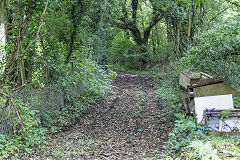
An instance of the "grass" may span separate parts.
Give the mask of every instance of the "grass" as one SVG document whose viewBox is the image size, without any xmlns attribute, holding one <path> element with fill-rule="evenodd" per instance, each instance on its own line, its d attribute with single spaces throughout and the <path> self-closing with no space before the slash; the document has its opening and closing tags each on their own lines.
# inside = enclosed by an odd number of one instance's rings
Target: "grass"
<svg viewBox="0 0 240 160">
<path fill-rule="evenodd" d="M 192 142 L 193 146 L 188 146 L 189 149 L 185 152 L 181 153 L 180 157 L 187 157 L 190 159 L 195 159 L 199 158 L 203 159 L 207 157 L 215 156 L 216 157 L 211 159 L 217 159 L 216 156 L 220 159 L 229 160 L 239 160 L 240 156 L 240 136 L 238 135 L 231 135 L 227 134 L 221 135 L 211 134 L 211 135 L 201 139 L 202 140 L 194 141 Z"/>
</svg>

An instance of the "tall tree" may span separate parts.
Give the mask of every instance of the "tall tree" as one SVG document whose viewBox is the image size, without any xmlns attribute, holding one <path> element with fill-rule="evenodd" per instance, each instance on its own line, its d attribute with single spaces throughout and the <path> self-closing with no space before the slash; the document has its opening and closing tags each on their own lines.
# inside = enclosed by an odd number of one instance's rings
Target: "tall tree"
<svg viewBox="0 0 240 160">
<path fill-rule="evenodd" d="M 139 53 L 146 53 L 151 31 L 154 26 L 163 18 L 165 13 L 163 9 L 156 4 L 158 4 L 158 0 L 151 0 L 147 1 L 141 0 L 125 0 L 120 2 L 118 1 L 113 1 L 109 2 L 112 6 L 109 10 L 109 14 L 111 15 L 110 20 L 111 25 L 118 28 L 130 31 L 133 38 L 133 39 L 139 47 Z M 146 56 L 143 56 L 140 60 L 142 64 L 143 65 L 139 68 L 144 68 L 146 64 Z M 146 17 L 140 17 L 144 15 L 139 15 L 142 13 L 143 8 L 149 12 L 145 14 Z"/>
<path fill-rule="evenodd" d="M 120 12 L 121 12 L 116 19 L 112 19 L 111 22 L 112 25 L 121 29 L 123 29 L 131 31 L 133 37 L 135 42 L 140 46 L 147 46 L 148 44 L 148 40 L 152 29 L 164 16 L 164 12 L 163 10 L 159 10 L 156 5 L 154 0 L 147 1 L 135 0 L 131 0 L 130 6 L 127 0 L 125 0 L 119 4 L 120 6 L 118 10 Z M 149 16 L 144 18 L 147 20 L 150 19 L 150 20 L 147 26 L 141 30 L 139 26 L 140 22 L 141 22 L 141 18 L 138 17 L 139 12 L 141 12 L 142 5 L 148 8 L 152 12 L 151 15 L 147 15 Z M 128 8 L 132 8 L 129 11 Z M 113 14 L 113 11 L 109 13 Z"/>
<path fill-rule="evenodd" d="M 82 17 L 83 11 L 83 2 L 82 0 L 78 0 L 78 1 L 72 3 L 71 6 L 71 10 L 70 14 L 72 25 L 72 32 L 70 38 L 69 51 L 66 57 L 65 63 L 67 64 L 69 61 L 73 52 L 74 48 L 74 44 L 76 40 L 77 34 L 77 28 L 79 27 L 80 21 Z"/>
<path fill-rule="evenodd" d="M 5 10 L 4 14 L 6 27 L 6 42 L 8 47 L 8 51 L 6 57 L 6 62 L 5 69 L 3 75 L 3 80 L 6 82 L 17 82 L 17 85 L 21 85 L 25 84 L 27 79 L 31 79 L 31 65 L 28 65 L 29 60 L 33 54 L 34 49 L 36 49 L 35 45 L 41 28 L 43 24 L 43 16 L 45 15 L 48 3 L 48 0 L 44 1 L 40 0 L 36 1 L 20 1 L 14 0 L 12 1 L 5 1 Z M 40 22 L 34 21 L 36 18 L 40 19 Z"/>
</svg>

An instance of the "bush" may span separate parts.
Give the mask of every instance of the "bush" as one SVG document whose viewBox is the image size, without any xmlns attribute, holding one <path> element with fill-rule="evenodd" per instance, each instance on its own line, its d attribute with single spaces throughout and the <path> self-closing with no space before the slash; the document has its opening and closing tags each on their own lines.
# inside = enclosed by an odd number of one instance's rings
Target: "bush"
<svg viewBox="0 0 240 160">
<path fill-rule="evenodd" d="M 30 90 L 26 90 L 25 94 L 31 97 L 17 96 L 13 96 L 15 104 L 22 119 L 21 123 L 11 105 L 6 109 L 3 109 L 7 102 L 9 95 L 1 95 L 0 102 L 0 111 L 4 110 L 6 113 L 0 112 L 0 116 L 8 116 L 14 131 L 12 135 L 6 135 L 0 134 L 0 158 L 11 158 L 12 156 L 21 157 L 21 154 L 30 154 L 32 150 L 36 145 L 40 145 L 45 139 L 45 135 L 48 128 L 48 133 L 59 130 L 72 125 L 75 124 L 76 120 L 81 117 L 86 110 L 98 100 L 100 100 L 105 94 L 106 90 L 111 87 L 111 80 L 117 75 L 110 70 L 105 70 L 94 62 L 90 60 L 86 59 L 76 62 L 73 71 L 71 67 L 64 66 L 57 68 L 59 73 L 61 73 L 59 77 L 51 84 L 47 87 L 53 92 L 46 92 L 49 93 L 60 92 L 64 100 L 64 105 L 58 106 L 59 102 L 47 103 L 46 98 L 51 95 L 44 95 L 44 89 L 39 88 L 37 89 L 43 90 L 42 95 L 30 94 L 32 87 Z M 1 89 L 1 93 L 9 92 L 10 88 Z M 26 132 L 23 131 L 22 123 Z M 40 93 L 37 90 L 36 93 Z"/>
<path fill-rule="evenodd" d="M 140 52 L 141 49 L 140 49 L 138 45 L 137 45 L 132 41 L 126 38 L 120 36 L 116 36 L 112 43 L 112 48 L 111 46 L 110 51 L 111 53 L 109 62 L 114 66 L 114 69 L 120 68 L 122 69 L 129 70 L 127 69 L 133 70 L 140 69 L 142 66 L 143 68 L 142 60 L 148 61 L 147 60 L 148 54 L 147 52 L 143 53 Z"/>
<path fill-rule="evenodd" d="M 77 119 L 92 105 L 98 100 L 104 96 L 107 89 L 110 89 L 111 85 L 111 80 L 117 75 L 110 70 L 105 70 L 99 66 L 94 62 L 90 60 L 86 60 L 82 62 L 75 64 L 74 72 L 71 71 L 67 72 L 52 85 L 53 90 L 57 86 L 62 88 L 61 92 L 64 98 L 64 104 L 59 111 L 54 110 L 46 111 L 41 114 L 41 121 L 44 126 L 51 128 L 56 128 L 60 129 L 67 126 L 74 124 Z"/>
<path fill-rule="evenodd" d="M 229 19 L 215 25 L 215 27 L 211 29 L 200 34 L 194 38 L 194 43 L 189 49 L 185 56 L 178 61 L 179 66 L 182 71 L 199 71 L 207 73 L 214 76 L 218 78 L 224 78 L 229 84 L 233 85 L 236 89 L 240 89 L 240 80 L 239 82 L 240 76 L 239 74 L 240 70 L 240 60 L 238 55 L 240 54 L 240 45 L 239 43 L 240 39 L 239 32 L 240 28 L 240 24 L 239 20 L 233 18 L 229 18 Z"/>
<path fill-rule="evenodd" d="M 1 98 L 1 108 L 0 107 L 1 114 L 1 118 L 8 117 L 9 123 L 10 123 L 12 128 L 13 128 L 13 132 L 8 134 L 0 134 L 0 158 L 8 159 L 13 155 L 21 157 L 20 154 L 24 154 L 23 153 L 27 154 L 31 153 L 33 147 L 42 143 L 45 139 L 45 135 L 46 131 L 47 130 L 40 126 L 40 120 L 35 116 L 36 111 L 35 110 L 31 110 L 30 107 L 23 104 L 21 99 L 16 99 L 10 98 L 9 100 L 9 96 L 3 94 Z M 18 112 L 19 116 L 17 115 L 14 106 L 15 106 Z M 5 110 L 4 107 L 8 104 L 6 103 L 10 103 L 9 104 Z M 1 92 L 1 93 L 5 93 L 4 88 Z M 8 102 L 6 101 L 2 101 L 4 99 L 8 99 Z M 19 115 L 20 116 L 22 120 L 20 122 Z M 11 126 L 6 126 L 9 127 Z"/>
</svg>

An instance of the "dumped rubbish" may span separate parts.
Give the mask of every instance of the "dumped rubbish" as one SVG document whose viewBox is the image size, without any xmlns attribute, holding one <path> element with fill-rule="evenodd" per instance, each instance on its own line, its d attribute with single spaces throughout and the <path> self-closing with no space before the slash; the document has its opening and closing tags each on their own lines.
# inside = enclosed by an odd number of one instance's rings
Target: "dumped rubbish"
<svg viewBox="0 0 240 160">
<path fill-rule="evenodd" d="M 221 110 L 215 110 L 214 108 L 211 112 L 211 110 L 205 110 L 204 113 L 204 117 L 203 122 L 204 120 L 204 126 L 208 126 L 206 127 L 209 128 L 215 131 L 226 132 L 240 132 L 240 109 Z"/>
<path fill-rule="evenodd" d="M 233 104 L 232 95 L 230 94 L 226 95 L 221 95 L 213 96 L 199 97 L 195 97 L 194 100 L 195 107 L 194 105 L 195 110 L 195 114 L 197 119 L 197 123 L 200 123 L 202 119 L 204 114 L 204 110 L 207 108 L 208 109 L 214 109 L 212 108 L 221 109 L 225 109 L 227 110 L 235 108 L 233 106 Z"/>
<path fill-rule="evenodd" d="M 213 96 L 230 94 L 235 95 L 237 94 L 236 90 L 228 84 L 222 80 L 217 80 L 213 79 L 213 77 L 205 73 L 201 72 L 200 73 L 194 72 L 181 72 L 179 81 L 180 85 L 181 92 L 180 93 L 180 101 L 184 106 L 187 113 L 189 113 L 194 114 L 195 112 L 194 98 L 197 97 Z"/>
<path fill-rule="evenodd" d="M 237 91 L 223 80 L 219 79 L 215 79 L 211 76 L 205 73 L 201 72 L 200 73 L 194 72 L 181 72 L 179 81 L 181 93 L 180 91 L 180 100 L 185 108 L 186 113 L 196 116 L 197 120 L 197 124 L 211 129 L 215 131 L 227 132 L 234 131 L 240 132 L 240 109 L 234 109 L 232 96 L 236 95 Z M 223 117 L 223 113 L 226 111 L 230 111 L 229 117 Z"/>
</svg>

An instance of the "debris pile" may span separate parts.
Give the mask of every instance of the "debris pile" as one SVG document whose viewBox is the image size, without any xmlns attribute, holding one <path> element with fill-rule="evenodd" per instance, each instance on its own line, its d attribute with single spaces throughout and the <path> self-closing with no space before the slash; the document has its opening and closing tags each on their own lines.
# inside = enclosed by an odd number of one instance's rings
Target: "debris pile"
<svg viewBox="0 0 240 160">
<path fill-rule="evenodd" d="M 179 82 L 181 91 L 180 96 L 180 100 L 184 107 L 187 114 L 190 114 L 195 116 L 197 120 L 197 124 L 204 127 L 209 128 L 214 131 L 227 132 L 240 132 L 240 109 L 234 109 L 233 103 L 233 99 L 232 97 L 236 95 L 237 91 L 223 80 L 219 79 L 215 79 L 211 76 L 205 73 L 201 72 L 200 73 L 194 72 L 181 72 Z"/>
</svg>

